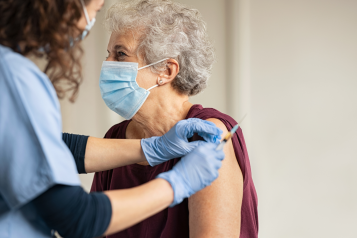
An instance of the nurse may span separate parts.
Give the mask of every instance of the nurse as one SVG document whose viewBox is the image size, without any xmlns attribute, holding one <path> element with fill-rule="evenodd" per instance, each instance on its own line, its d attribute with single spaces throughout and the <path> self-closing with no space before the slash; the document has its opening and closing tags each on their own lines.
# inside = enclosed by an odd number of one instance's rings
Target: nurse
<svg viewBox="0 0 357 238">
<path fill-rule="evenodd" d="M 0 3 L 0 192 L 0 237 L 51 237 L 57 230 L 63 237 L 95 237 L 112 234 L 131 226 L 170 206 L 174 206 L 211 183 L 218 175 L 218 170 L 224 157 L 224 152 L 214 150 L 222 132 L 211 123 L 199 120 L 185 120 L 178 122 L 165 136 L 138 140 L 108 140 L 68 134 L 62 134 L 60 108 L 57 96 L 62 96 L 65 91 L 63 87 L 68 85 L 77 92 L 80 81 L 80 42 L 86 35 L 95 22 L 95 16 L 104 4 L 104 0 L 13 0 Z M 161 174 L 155 179 L 138 187 L 101 193 L 86 194 L 80 186 L 77 172 L 93 172 L 111 169 L 119 166 L 146 161 L 153 166 L 177 157 L 183 157 L 172 170 Z M 46 57 L 48 64 L 44 74 L 26 56 Z M 197 133 L 207 141 L 189 143 L 187 138 L 192 137 L 193 133 Z"/>
</svg>

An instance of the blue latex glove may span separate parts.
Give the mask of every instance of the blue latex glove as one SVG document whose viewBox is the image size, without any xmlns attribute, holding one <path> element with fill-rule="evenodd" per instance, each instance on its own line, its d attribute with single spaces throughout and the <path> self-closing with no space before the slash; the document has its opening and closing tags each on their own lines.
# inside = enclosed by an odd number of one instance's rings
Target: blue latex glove
<svg viewBox="0 0 357 238">
<path fill-rule="evenodd" d="M 148 162 L 152 166 L 154 166 L 167 161 L 174 158 L 179 158 L 187 154 L 199 145 L 205 143 L 204 141 L 200 141 L 188 142 L 188 138 L 192 137 L 194 133 L 198 133 L 199 136 L 203 137 L 206 142 L 219 143 L 221 138 L 222 130 L 217 127 L 214 123 L 207 121 L 195 118 L 191 118 L 189 119 L 180 121 L 164 135 L 160 137 L 153 137 L 141 140 L 142 149 Z"/>
<path fill-rule="evenodd" d="M 189 197 L 198 191 L 204 188 L 212 183 L 218 176 L 218 169 L 222 166 L 222 161 L 225 156 L 223 150 L 216 151 L 217 144 L 207 143 L 198 147 L 186 156 L 182 157 L 180 161 L 174 166 L 172 170 L 160 174 L 156 177 L 167 180 L 171 185 L 173 189 L 174 193 L 174 200 L 170 207 L 172 207 L 182 202 L 183 199 Z"/>
</svg>

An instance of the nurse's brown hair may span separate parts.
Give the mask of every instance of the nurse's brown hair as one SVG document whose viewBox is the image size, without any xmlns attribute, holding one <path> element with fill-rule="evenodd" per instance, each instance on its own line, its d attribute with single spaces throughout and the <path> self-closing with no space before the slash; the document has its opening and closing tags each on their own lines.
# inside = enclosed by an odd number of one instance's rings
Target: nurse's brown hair
<svg viewBox="0 0 357 238">
<path fill-rule="evenodd" d="M 83 52 L 78 41 L 71 46 L 71 39 L 75 38 L 81 31 L 77 28 L 77 24 L 83 13 L 82 6 L 79 0 L 0 0 L 0 44 L 6 46 L 19 53 L 25 56 L 34 55 L 38 57 L 46 57 L 48 63 L 44 71 L 49 77 L 53 84 L 59 98 L 63 98 L 68 90 L 72 92 L 70 99 L 73 102 L 77 94 L 79 86 L 82 80 L 81 67 L 81 57 Z M 84 0 L 86 5 L 92 0 Z"/>
</svg>

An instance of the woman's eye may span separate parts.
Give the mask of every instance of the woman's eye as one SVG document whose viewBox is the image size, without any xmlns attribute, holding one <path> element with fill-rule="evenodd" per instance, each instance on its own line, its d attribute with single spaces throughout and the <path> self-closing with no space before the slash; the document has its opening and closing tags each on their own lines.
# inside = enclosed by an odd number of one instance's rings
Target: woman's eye
<svg viewBox="0 0 357 238">
<path fill-rule="evenodd" d="M 118 53 L 117 51 L 117 56 L 120 57 L 125 56 L 127 55 L 123 52 L 119 51 Z"/>
<path fill-rule="evenodd" d="M 125 57 L 128 55 L 124 53 L 125 52 L 119 51 L 116 53 L 116 60 L 119 61 L 125 61 Z"/>
</svg>

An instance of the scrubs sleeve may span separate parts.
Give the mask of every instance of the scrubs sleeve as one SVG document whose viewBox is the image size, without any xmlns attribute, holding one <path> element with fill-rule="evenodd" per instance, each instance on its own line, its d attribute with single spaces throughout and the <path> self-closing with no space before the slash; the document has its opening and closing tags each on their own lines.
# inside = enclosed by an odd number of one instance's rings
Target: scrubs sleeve
<svg viewBox="0 0 357 238">
<path fill-rule="evenodd" d="M 72 155 L 67 146 L 62 140 L 62 126 L 59 102 L 55 91 L 48 77 L 37 68 L 31 61 L 7 48 L 1 47 L 0 52 L 0 164 L 0 193 L 11 209 L 15 209 L 29 202 L 55 184 L 72 185 L 80 185 L 75 163 Z"/>
<path fill-rule="evenodd" d="M 76 165 L 78 173 L 82 174 L 86 174 L 85 167 L 85 154 L 87 143 L 89 136 L 79 135 L 66 133 L 62 133 L 62 138 L 64 142 L 67 146 L 71 152 L 74 158 Z"/>
</svg>

